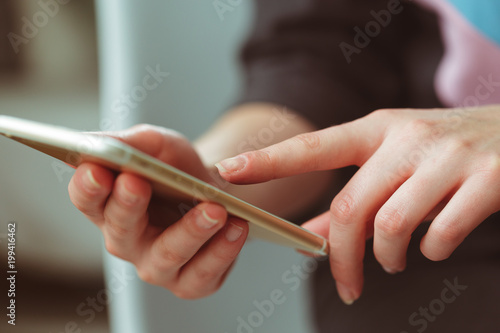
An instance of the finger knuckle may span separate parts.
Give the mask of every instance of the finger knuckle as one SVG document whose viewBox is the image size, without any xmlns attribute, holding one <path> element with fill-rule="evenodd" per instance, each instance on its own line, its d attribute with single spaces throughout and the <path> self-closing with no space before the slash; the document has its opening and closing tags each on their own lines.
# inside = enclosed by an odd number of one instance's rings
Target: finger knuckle
<svg viewBox="0 0 500 333">
<path fill-rule="evenodd" d="M 100 213 L 94 206 L 89 203 L 89 200 L 81 200 L 83 199 L 75 197 L 70 191 L 70 199 L 72 202 L 75 208 L 85 215 L 90 219 L 93 221 L 95 221 L 99 219 L 102 219 L 102 215 Z"/>
<path fill-rule="evenodd" d="M 154 147 L 151 152 L 152 155 L 156 157 L 160 157 L 163 152 L 168 152 L 171 150 L 179 150 L 185 148 L 190 147 L 189 140 L 185 136 L 178 132 L 174 130 L 165 128 L 159 126 L 148 124 L 139 124 L 132 127 L 129 131 L 131 134 L 139 133 L 143 136 L 146 136 L 149 144 L 150 148 Z"/>
<path fill-rule="evenodd" d="M 110 234 L 114 237 L 118 239 L 122 239 L 126 238 L 131 235 L 133 235 L 133 231 L 123 226 L 119 223 L 105 215 L 105 218 L 106 222 L 105 227 Z"/>
<path fill-rule="evenodd" d="M 386 238 L 392 238 L 399 237 L 406 234 L 408 226 L 408 222 L 406 216 L 399 209 L 390 207 L 392 208 L 382 208 L 377 214 L 375 218 L 375 229 L 382 233 Z"/>
<path fill-rule="evenodd" d="M 193 268 L 193 272 L 195 276 L 195 277 L 199 282 L 203 284 L 216 280 L 220 277 L 221 273 L 217 271 L 209 268 L 210 267 L 195 267 L 197 268 Z"/>
<path fill-rule="evenodd" d="M 404 141 L 414 141 L 419 144 L 423 140 L 432 137 L 435 131 L 435 120 L 425 119 L 418 118 L 420 119 L 413 119 L 409 121 L 403 127 L 401 132 L 402 134 L 402 139 L 407 139 Z"/>
<path fill-rule="evenodd" d="M 321 145 L 321 139 L 319 135 L 315 132 L 311 132 L 309 133 L 303 133 L 298 135 L 294 137 L 294 141 L 300 146 L 302 146 L 306 149 L 311 151 L 315 151 L 319 149 Z"/>
<path fill-rule="evenodd" d="M 156 250 L 156 255 L 153 256 L 153 264 L 155 268 L 161 269 L 165 268 L 172 266 L 178 266 L 182 265 L 187 262 L 189 258 L 163 245 L 159 245 Z"/>
<path fill-rule="evenodd" d="M 454 157 L 470 152 L 473 148 L 473 142 L 469 139 L 463 137 L 453 136 L 446 141 L 445 146 L 444 154 L 447 156 Z"/>
<path fill-rule="evenodd" d="M 498 183 L 500 179 L 500 156 L 496 153 L 488 153 L 483 155 L 485 156 L 479 160 L 478 165 L 476 171 L 481 174 L 486 178 L 486 181 Z"/>
<path fill-rule="evenodd" d="M 348 193 L 341 193 L 335 197 L 332 202 L 330 206 L 330 210 L 334 223 L 341 225 L 348 225 L 352 223 L 354 219 L 356 208 L 356 204 L 352 194 Z"/>
</svg>

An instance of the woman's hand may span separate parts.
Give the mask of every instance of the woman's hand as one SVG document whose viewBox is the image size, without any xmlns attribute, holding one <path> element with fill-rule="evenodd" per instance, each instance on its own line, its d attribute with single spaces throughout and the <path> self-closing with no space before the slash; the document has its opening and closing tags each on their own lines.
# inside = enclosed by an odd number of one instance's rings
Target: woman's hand
<svg viewBox="0 0 500 333">
<path fill-rule="evenodd" d="M 366 237 L 374 237 L 374 254 L 386 272 L 395 273 L 404 270 L 406 263 L 406 252 L 413 231 L 426 219 L 433 220 L 420 245 L 422 253 L 431 260 L 443 260 L 449 257 L 469 233 L 490 215 L 500 210 L 500 105 L 468 109 L 402 110 L 380 110 L 355 121 L 318 131 L 300 135 L 264 149 L 243 154 L 218 164 L 222 177 L 234 183 L 255 183 L 317 170 L 334 169 L 350 165 L 361 166 L 356 174 L 332 201 L 330 211 L 306 223 L 306 228 L 329 237 L 331 269 L 341 298 L 349 305 L 361 295 L 363 281 L 363 261 Z"/>
<path fill-rule="evenodd" d="M 106 247 L 113 255 L 131 262 L 137 267 L 139 276 L 147 282 L 165 287 L 181 298 L 197 298 L 209 295 L 220 287 L 245 241 L 248 230 L 247 222 L 228 216 L 224 208 L 214 203 L 201 203 L 182 215 L 186 208 L 152 195 L 151 183 L 137 176 L 126 172 L 116 175 L 111 171 L 96 164 L 84 163 L 78 167 L 69 185 L 69 194 L 74 205 L 99 227 L 104 236 Z M 113 133 L 115 137 L 148 154 L 207 182 L 211 182 L 209 174 L 189 142 L 177 133 L 161 128 L 145 125 L 140 125 L 125 131 Z"/>
</svg>

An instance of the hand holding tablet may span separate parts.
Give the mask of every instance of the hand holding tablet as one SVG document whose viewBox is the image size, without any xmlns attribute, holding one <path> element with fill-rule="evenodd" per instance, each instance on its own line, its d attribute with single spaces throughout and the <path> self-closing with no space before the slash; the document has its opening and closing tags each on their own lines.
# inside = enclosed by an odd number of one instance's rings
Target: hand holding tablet
<svg viewBox="0 0 500 333">
<path fill-rule="evenodd" d="M 116 139 L 96 133 L 85 133 L 63 128 L 7 116 L 0 116 L 0 134 L 6 136 L 61 160 L 66 163 L 77 166 L 87 162 L 95 163 L 117 172 L 127 172 L 141 177 L 148 180 L 153 186 L 154 192 L 171 200 L 178 203 L 179 211 L 185 213 L 198 202 L 212 202 L 217 203 L 224 207 L 228 213 L 249 222 L 250 236 L 318 255 L 326 255 L 328 249 L 326 240 L 322 237 L 260 209 L 233 196 L 191 175 L 157 159 Z"/>
</svg>

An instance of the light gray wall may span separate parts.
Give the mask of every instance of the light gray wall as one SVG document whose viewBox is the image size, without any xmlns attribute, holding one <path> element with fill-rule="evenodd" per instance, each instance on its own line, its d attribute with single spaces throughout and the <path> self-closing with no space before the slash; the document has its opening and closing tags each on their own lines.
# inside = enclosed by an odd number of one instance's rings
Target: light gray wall
<svg viewBox="0 0 500 333">
<path fill-rule="evenodd" d="M 41 153 L 6 138 L 0 136 L 0 246 L 3 250 L 7 223 L 15 220 L 19 225 L 17 255 L 23 266 L 22 274 L 35 275 L 40 279 L 67 280 L 76 284 L 100 281 L 102 274 L 102 257 L 99 249 L 102 242 L 99 230 L 82 215 L 71 203 L 68 196 L 67 186 L 72 174 L 72 168 L 54 169 L 55 160 Z M 26 43 L 20 44 L 18 56 L 22 61 L 22 72 L 0 76 L 0 114 L 4 114 L 84 130 L 97 130 L 99 115 L 98 109 L 96 57 L 92 7 L 80 2 L 72 2 L 65 6 L 60 6 L 59 12 Z M 22 34 L 23 17 L 31 18 L 42 10 L 37 1 L 25 0 L 14 2 L 18 10 L 11 18 L 15 24 L 14 34 Z M 53 302 L 47 301 L 48 307 Z M 57 166 L 63 165 L 61 161 Z"/>
<path fill-rule="evenodd" d="M 251 1 L 225 0 L 219 1 L 232 9 L 219 16 L 211 0 L 171 0 L 167 1 L 97 0 L 101 69 L 101 115 L 106 121 L 113 119 L 114 128 L 127 127 L 138 122 L 148 122 L 175 129 L 194 139 L 229 105 L 239 89 L 239 77 L 236 62 L 236 51 L 251 22 L 253 10 Z M 117 284 L 117 274 L 129 274 L 130 278 L 122 282 L 124 288 L 117 290 L 110 304 L 113 333 L 158 332 L 309 332 L 307 287 L 308 277 L 299 277 L 292 271 L 293 265 L 306 265 L 305 259 L 293 251 L 257 241 L 246 245 L 236 266 L 222 290 L 215 295 L 199 301 L 184 301 L 177 299 L 166 290 L 143 283 L 138 279 L 132 266 L 106 254 L 106 270 L 109 283 Z M 132 107 L 124 107 L 123 94 L 138 93 L 148 67 L 154 68 L 158 65 L 170 74 L 158 88 L 149 92 L 146 98 Z M 273 291 L 281 294 L 280 303 L 267 313 L 260 312 L 255 304 L 268 304 Z M 256 326 L 240 327 L 239 318 Z M 104 127 L 112 127 L 109 122 L 104 122 Z"/>
<path fill-rule="evenodd" d="M 138 121 L 149 122 L 179 130 L 189 137 L 194 138 L 201 132 L 206 129 L 219 113 L 226 108 L 236 95 L 240 84 L 237 69 L 237 49 L 250 24 L 252 8 L 249 1 L 243 1 L 231 12 L 226 12 L 221 21 L 211 2 L 206 0 L 184 1 L 177 0 L 161 1 L 150 0 L 138 2 L 126 0 L 122 1 L 97 1 L 100 53 L 102 113 L 106 116 L 117 117 L 126 123 Z M 147 68 L 156 68 L 157 64 L 164 71 L 169 72 L 168 78 L 157 88 L 149 92 L 144 100 L 132 98 L 137 106 L 129 107 L 127 111 L 119 108 L 125 104 L 117 102 L 124 99 L 122 94 L 131 94 L 137 86 L 141 86 L 144 76 L 148 74 Z"/>
</svg>

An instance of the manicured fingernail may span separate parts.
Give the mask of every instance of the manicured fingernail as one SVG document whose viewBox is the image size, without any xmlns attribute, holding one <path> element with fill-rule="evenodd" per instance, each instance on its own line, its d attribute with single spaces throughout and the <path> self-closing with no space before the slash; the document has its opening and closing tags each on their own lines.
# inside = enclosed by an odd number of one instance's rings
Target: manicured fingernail
<svg viewBox="0 0 500 333">
<path fill-rule="evenodd" d="M 355 299 L 354 294 L 350 289 L 341 283 L 337 282 L 336 284 L 338 293 L 341 299 L 346 305 L 350 305 L 354 303 Z"/>
<path fill-rule="evenodd" d="M 232 173 L 240 170 L 244 168 L 246 164 L 246 160 L 243 156 L 238 156 L 236 157 L 224 160 L 214 165 L 219 169 L 220 172 L 227 173 Z"/>
<path fill-rule="evenodd" d="M 91 170 L 89 169 L 87 169 L 86 173 L 86 177 L 84 177 L 84 185 L 88 190 L 93 191 L 97 190 L 97 189 L 101 188 L 101 186 L 96 180 Z"/>
<path fill-rule="evenodd" d="M 127 187 L 123 184 L 122 184 L 120 193 L 122 200 L 129 204 L 135 204 L 138 200 L 139 197 L 134 193 L 127 189 Z"/>
<path fill-rule="evenodd" d="M 196 221 L 198 225 L 202 228 L 207 229 L 211 228 L 216 225 L 219 221 L 218 220 L 211 217 L 207 214 L 205 210 L 202 210 L 202 214 L 198 216 Z"/>
<path fill-rule="evenodd" d="M 243 228 L 235 224 L 231 223 L 228 227 L 225 233 L 225 236 L 228 241 L 233 242 L 234 242 L 239 239 L 243 232 Z"/>
</svg>

